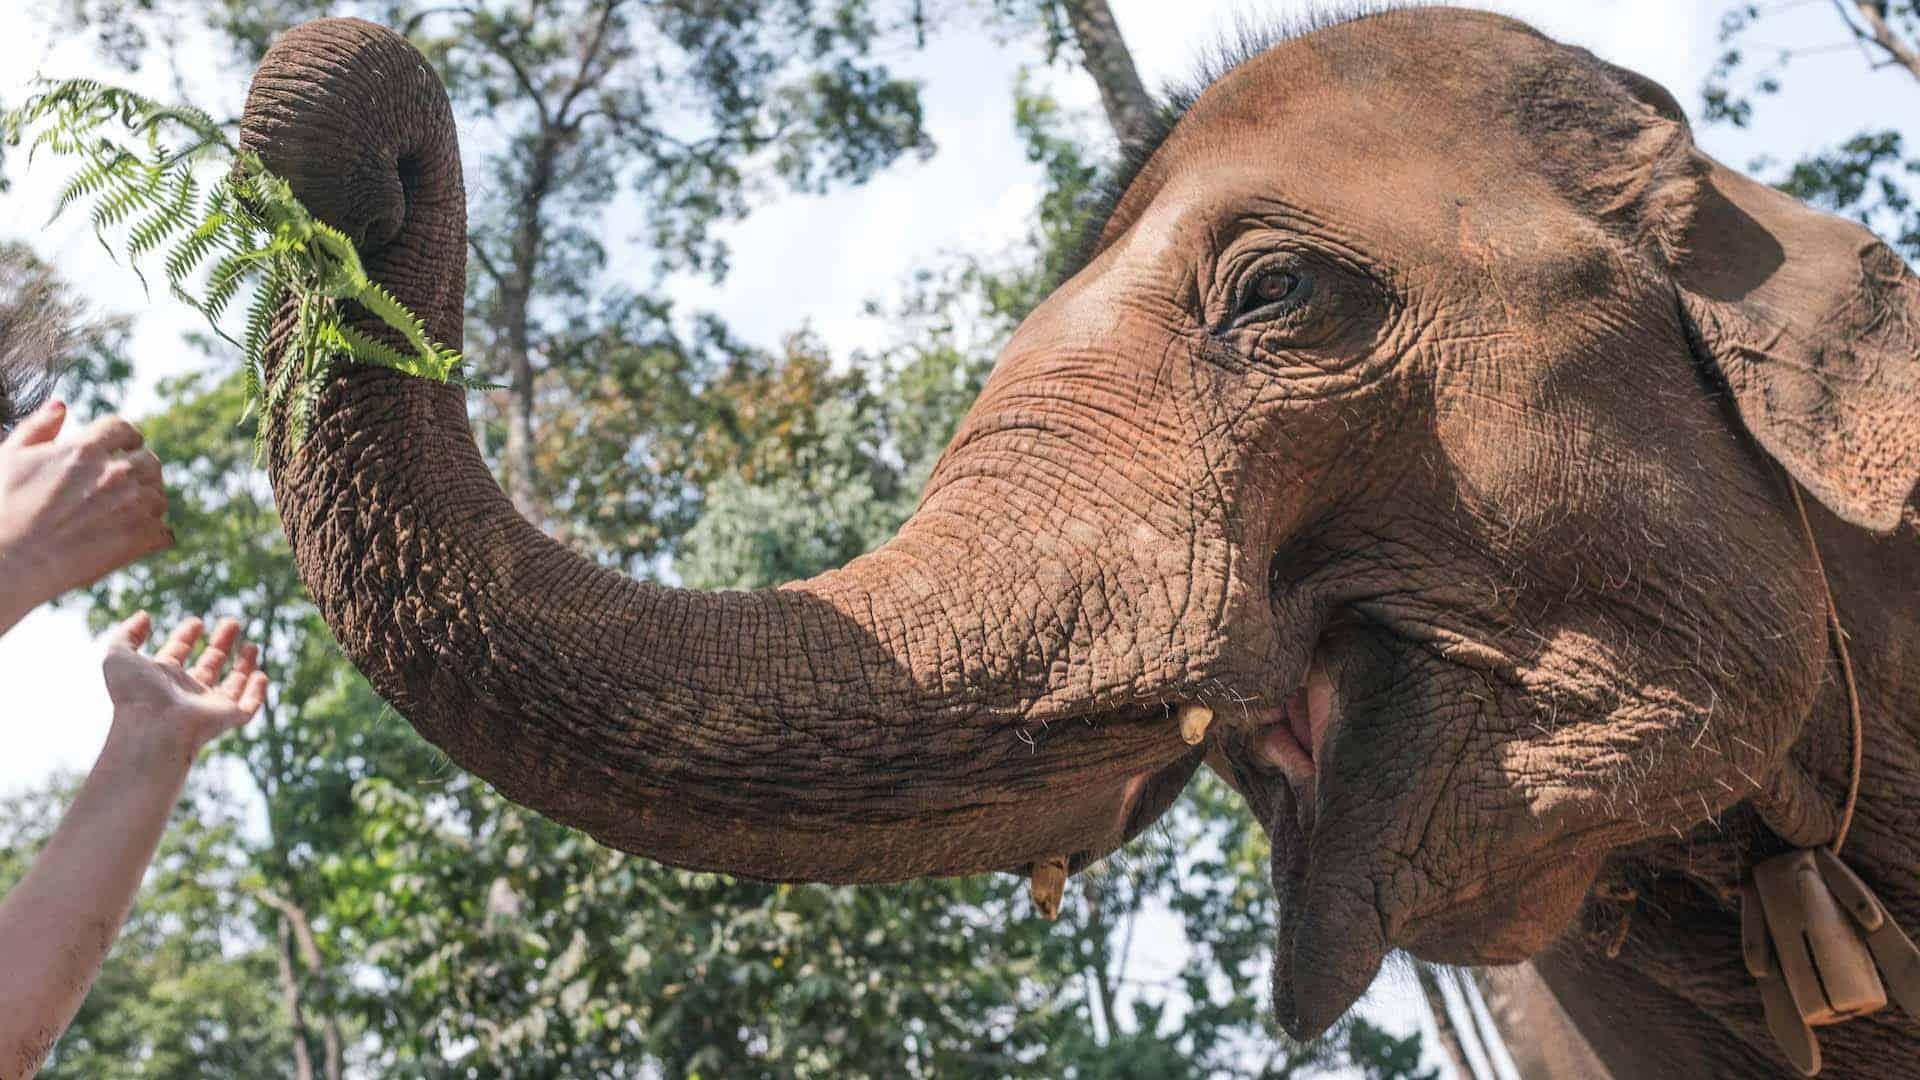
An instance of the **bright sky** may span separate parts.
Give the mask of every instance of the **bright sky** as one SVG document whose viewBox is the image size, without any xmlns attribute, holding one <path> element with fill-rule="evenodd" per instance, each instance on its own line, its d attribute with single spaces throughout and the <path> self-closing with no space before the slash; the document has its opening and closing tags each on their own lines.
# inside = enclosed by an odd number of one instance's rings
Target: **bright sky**
<svg viewBox="0 0 1920 1080">
<path fill-rule="evenodd" d="M 672 289 L 680 308 L 720 311 L 747 339 L 771 346 L 787 333 L 808 324 L 839 353 L 885 341 L 887 329 L 862 313 L 865 300 L 892 295 L 910 272 L 946 252 L 998 253 L 1017 239 L 1038 192 L 1038 170 L 1025 160 L 1011 127 L 1011 91 L 1016 70 L 1031 55 L 976 32 L 942 34 L 925 54 L 902 53 L 895 66 L 924 81 L 927 125 L 941 149 L 929 162 L 898 165 L 864 187 L 827 196 L 778 198 L 725 232 L 733 247 L 733 272 L 722 285 L 678 281 Z M 0 685 L 8 686 L 6 753 L 0 756 L 0 792 L 35 784 L 55 769 L 85 769 L 105 736 L 108 713 L 82 611 L 61 608 L 37 613 L 0 641 Z M 10 164 L 15 191 L 0 198 L 0 236 L 25 238 L 90 294 L 102 311 L 139 313 L 135 355 L 140 384 L 128 412 L 136 416 L 154 404 L 153 383 L 195 364 L 197 356 L 177 343 L 196 318 L 165 298 L 145 299 L 133 277 L 110 262 L 77 214 L 42 229 L 59 176 L 53 167 L 26 172 L 17 156 Z M 1658 80 L 1697 113 L 1699 83 L 1718 52 L 1713 35 L 1724 2 L 1657 0 L 1515 0 L 1485 6 L 1527 19 L 1549 33 Z M 1827 144 L 1869 122 L 1863 104 L 1915 92 L 1899 72 L 1870 74 L 1856 51 L 1842 49 L 1804 58 L 1791 70 L 1787 94 L 1760 107 L 1764 139 L 1718 127 L 1697 130 L 1707 150 L 1737 168 L 1763 153 L 1784 160 Z M 1198 54 L 1240 15 L 1262 18 L 1312 7 L 1301 0 L 1111 0 L 1122 29 L 1150 86 L 1186 76 Z M 88 40 L 55 40 L 32 6 L 10 0 L 0 7 L 0 101 L 18 102 L 35 71 L 58 77 L 101 72 Z M 1756 46 L 1838 44 L 1845 36 L 1827 4 L 1799 2 L 1771 20 Z M 195 61 L 183 65 L 202 103 L 236 111 L 248 74 Z M 1054 76 L 1057 91 L 1068 104 L 1097 109 L 1092 83 L 1075 73 Z M 157 63 L 140 79 L 113 78 L 170 97 L 169 71 Z M 1394 985 L 1375 1011 L 1404 1015 L 1405 985 Z M 1883 109 L 1874 123 L 1920 111 Z M 181 55 L 217 54 L 188 40 Z M 1920 141 L 1920 125 L 1909 122 L 1907 138 Z M 614 221 L 607 230 L 616 239 L 625 222 Z"/>
</svg>

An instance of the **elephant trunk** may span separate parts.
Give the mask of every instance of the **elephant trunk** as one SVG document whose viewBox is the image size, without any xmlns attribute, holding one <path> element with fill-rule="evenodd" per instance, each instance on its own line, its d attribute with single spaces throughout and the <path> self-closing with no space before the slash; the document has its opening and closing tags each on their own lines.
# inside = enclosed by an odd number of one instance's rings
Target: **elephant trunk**
<svg viewBox="0 0 1920 1080">
<path fill-rule="evenodd" d="M 322 393 L 311 431 L 298 450 L 276 449 L 269 464 L 280 511 L 303 577 L 348 657 L 425 737 L 511 798 L 615 846 L 677 865 L 771 879 L 870 881 L 1020 867 L 1104 853 L 1162 810 L 1200 759 L 1171 717 L 1199 652 L 1183 645 L 1173 603 L 1116 600 L 1110 583 L 1151 577 L 1151 564 L 1193 564 L 1187 541 L 1148 549 L 1138 572 L 1084 569 L 1086 544 L 1039 533 L 1016 512 L 1031 488 L 967 466 L 980 456 L 952 451 L 942 471 L 954 476 L 886 547 L 835 572 L 773 591 L 700 593 L 638 582 L 570 552 L 517 515 L 475 447 L 461 390 L 371 367 L 343 365 Z M 249 92 L 241 138 L 316 214 L 360 241 L 370 272 L 424 319 L 441 342 L 461 340 L 466 214 L 452 110 L 433 70 L 404 39 L 364 21 L 327 19 L 288 32 L 266 56 Z"/>
</svg>

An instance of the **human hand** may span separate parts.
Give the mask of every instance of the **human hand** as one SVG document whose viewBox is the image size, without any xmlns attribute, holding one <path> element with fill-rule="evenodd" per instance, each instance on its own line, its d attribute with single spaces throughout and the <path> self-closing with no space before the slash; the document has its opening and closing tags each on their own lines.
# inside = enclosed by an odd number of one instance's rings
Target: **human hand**
<svg viewBox="0 0 1920 1080">
<path fill-rule="evenodd" d="M 123 419 L 106 416 L 69 439 L 55 441 L 67 417 L 64 405 L 54 401 L 34 412 L 0 443 L 0 632 L 34 608 L 70 589 L 90 584 L 110 571 L 173 543 L 164 521 L 166 506 L 158 458 L 142 448 L 142 435 Z"/>
<path fill-rule="evenodd" d="M 201 620 L 193 617 L 179 626 L 151 658 L 140 651 L 153 629 L 151 617 L 143 611 L 119 624 L 107 637 L 108 649 L 102 668 L 114 707 L 113 734 L 188 762 L 208 741 L 247 722 L 264 703 L 270 681 L 257 667 L 258 647 L 240 641 L 240 624 L 233 618 L 219 621 L 199 658 L 189 668 L 185 663 L 204 629 Z M 221 677 L 229 657 L 233 657 L 231 671 Z"/>
</svg>

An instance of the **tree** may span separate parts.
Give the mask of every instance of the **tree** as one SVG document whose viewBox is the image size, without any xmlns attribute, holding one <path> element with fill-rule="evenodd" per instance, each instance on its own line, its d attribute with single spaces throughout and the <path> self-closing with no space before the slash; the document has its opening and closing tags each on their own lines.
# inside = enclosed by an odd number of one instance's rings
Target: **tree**
<svg viewBox="0 0 1920 1080">
<path fill-rule="evenodd" d="M 57 1044 L 41 1075 L 50 1079 L 112 1076 L 136 1080 L 188 1080 L 192 1078 L 254 1078 L 283 1072 L 289 1033 L 263 987 L 271 985 L 271 962 L 253 935 L 248 915 L 249 854 L 235 806 L 210 790 L 198 788 L 181 805 L 161 843 L 141 895 L 67 1036 Z M 15 885 L 50 837 L 79 785 L 69 777 L 0 801 L 0 894 Z"/>
<path fill-rule="evenodd" d="M 1702 89 L 1705 121 L 1745 128 L 1755 125 L 1757 103 L 1778 92 L 1794 62 L 1838 47 L 1858 51 L 1869 68 L 1902 71 L 1920 83 L 1920 0 L 1830 0 L 1838 41 L 1772 50 L 1771 55 L 1753 56 L 1744 45 L 1781 10 L 1776 5 L 1734 4 L 1722 16 L 1718 38 L 1725 49 Z M 1866 125 L 1831 148 L 1791 164 L 1783 174 L 1773 162 L 1764 159 L 1753 164 L 1754 172 L 1773 175 L 1775 184 L 1785 192 L 1840 213 L 1849 214 L 1880 233 L 1910 260 L 1920 258 L 1920 208 L 1914 201 L 1915 184 L 1920 184 L 1920 157 L 1898 131 L 1875 122 L 1890 110 L 1906 113 L 1896 102 L 1875 102 L 1864 108 L 1858 122 Z"/>
<path fill-rule="evenodd" d="M 727 253 L 712 226 L 745 215 L 753 197 L 772 183 L 807 192 L 865 179 L 903 154 L 930 154 L 915 86 L 892 77 L 871 52 L 890 27 L 867 0 L 824 6 L 801 0 L 764 2 L 572 0 L 444 5 L 427 0 L 343 6 L 323 0 L 174 0 L 78 0 L 68 18 L 78 27 L 91 28 L 120 62 L 135 65 L 146 52 L 159 16 L 200 22 L 232 42 L 239 59 L 251 67 L 277 31 L 311 17 L 352 13 L 357 8 L 400 29 L 440 67 L 471 144 L 484 147 L 472 177 L 470 347 L 485 371 L 506 379 L 503 469 L 507 490 L 522 513 L 541 522 L 551 501 L 572 496 L 566 472 L 543 478 L 536 467 L 536 416 L 563 387 L 544 379 L 558 357 L 590 359 L 564 348 L 575 327 L 592 323 L 606 297 L 599 278 L 611 255 L 595 219 L 630 200 L 656 269 L 682 268 L 724 274 Z"/>
<path fill-rule="evenodd" d="M 245 391 L 238 374 L 221 379 L 195 375 L 161 384 L 161 395 L 172 407 L 141 422 L 149 447 L 167 463 L 170 499 L 169 522 L 180 542 L 173 549 L 145 560 L 92 591 L 93 620 L 103 626 L 114 613 L 145 607 L 162 619 L 230 614 L 244 621 L 250 640 L 262 642 L 276 681 L 275 691 L 256 722 L 220 741 L 212 753 L 238 764 L 264 806 L 264 836 L 245 847 L 254 873 L 247 886 L 252 902 L 246 910 L 254 940 L 272 945 L 274 978 L 260 989 L 287 1017 L 294 1074 L 339 1077 L 348 1034 L 330 1003 L 341 992 L 337 956 L 303 947 L 322 899 L 317 865 L 354 835 L 352 788 L 372 770 L 401 782 L 426 782 L 443 764 L 345 665 L 303 592 L 263 478 L 254 466 L 251 424 L 235 426 Z"/>
<path fill-rule="evenodd" d="M 1044 30 L 1048 61 L 1055 61 L 1070 43 L 1084 71 L 1095 82 L 1112 133 L 1123 144 L 1136 140 L 1151 131 L 1158 106 L 1146 89 L 1107 0 L 991 0 L 997 13 L 1018 25 L 1038 24 Z"/>
</svg>

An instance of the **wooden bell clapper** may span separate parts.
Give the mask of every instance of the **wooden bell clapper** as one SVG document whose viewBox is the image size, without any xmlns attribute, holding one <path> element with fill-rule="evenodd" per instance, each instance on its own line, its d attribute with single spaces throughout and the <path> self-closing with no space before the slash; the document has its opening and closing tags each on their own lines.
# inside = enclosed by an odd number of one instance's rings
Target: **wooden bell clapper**
<svg viewBox="0 0 1920 1080">
<path fill-rule="evenodd" d="M 1821 1068 L 1820 1049 L 1811 1028 L 1839 1023 L 1879 1011 L 1892 998 L 1911 1017 L 1920 1018 L 1920 952 L 1871 889 L 1839 859 L 1857 802 L 1862 764 L 1862 719 L 1852 667 L 1829 587 L 1828 598 L 1829 631 L 1844 677 L 1852 720 L 1852 758 L 1849 791 L 1831 847 L 1794 850 L 1759 862 L 1742 888 L 1741 935 L 1745 966 L 1758 982 L 1769 1029 L 1791 1063 L 1804 1075 L 1815 1076 Z M 1788 480 L 1816 567 L 1825 582 L 1825 574 L 1797 485 Z"/>
</svg>

